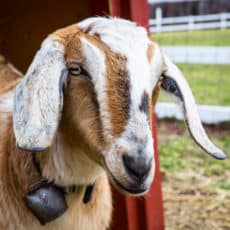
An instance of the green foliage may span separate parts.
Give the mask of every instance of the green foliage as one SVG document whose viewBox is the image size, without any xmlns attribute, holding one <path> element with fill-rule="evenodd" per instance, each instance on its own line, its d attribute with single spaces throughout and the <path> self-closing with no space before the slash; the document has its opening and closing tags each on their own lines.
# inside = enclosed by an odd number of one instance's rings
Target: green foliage
<svg viewBox="0 0 230 230">
<path fill-rule="evenodd" d="M 178 32 L 163 33 L 157 34 L 153 34 L 151 35 L 152 39 L 158 42 L 161 46 L 164 45 L 172 46 L 175 45 L 184 45 L 205 46 L 230 46 L 230 29 L 225 29 L 227 30 L 206 30 L 198 31 Z"/>
<path fill-rule="evenodd" d="M 226 190 L 230 190 L 230 183 L 223 183 L 225 182 L 219 184 L 219 188 Z"/>
<path fill-rule="evenodd" d="M 189 83 L 195 97 L 197 103 L 202 104 L 225 105 L 230 105 L 230 95 L 229 91 L 230 81 L 230 65 L 212 65 L 190 64 L 178 64 L 179 68 L 181 69 Z M 160 101 L 172 101 L 166 94 L 162 93 L 160 95 Z"/>
<path fill-rule="evenodd" d="M 161 164 L 161 168 L 171 171 L 173 171 L 190 168 L 196 171 L 198 167 L 203 170 L 202 174 L 207 176 L 216 175 L 216 176 L 222 174 L 230 169 L 230 163 L 228 158 L 223 161 L 217 160 L 209 156 L 202 150 L 192 141 L 190 136 L 187 134 L 181 135 L 183 136 L 178 136 L 170 134 L 170 138 L 168 140 L 159 142 L 159 148 Z M 225 137 L 221 138 L 212 138 L 214 143 L 218 144 L 225 152 L 229 152 L 230 148 L 230 137 Z M 163 135 L 161 132 L 159 135 Z"/>
</svg>

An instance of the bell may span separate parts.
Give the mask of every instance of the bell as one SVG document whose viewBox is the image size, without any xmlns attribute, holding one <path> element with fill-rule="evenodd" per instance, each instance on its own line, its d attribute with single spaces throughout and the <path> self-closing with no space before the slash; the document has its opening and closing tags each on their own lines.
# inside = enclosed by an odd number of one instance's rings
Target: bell
<svg viewBox="0 0 230 230">
<path fill-rule="evenodd" d="M 59 187 L 55 185 L 52 183 L 48 183 L 43 180 L 44 181 L 37 181 L 35 185 L 33 187 L 28 193 L 25 199 L 26 205 L 43 226 L 44 225 L 49 222 L 57 218 L 63 214 L 67 209 L 68 207 L 65 198 L 63 190 Z"/>
</svg>

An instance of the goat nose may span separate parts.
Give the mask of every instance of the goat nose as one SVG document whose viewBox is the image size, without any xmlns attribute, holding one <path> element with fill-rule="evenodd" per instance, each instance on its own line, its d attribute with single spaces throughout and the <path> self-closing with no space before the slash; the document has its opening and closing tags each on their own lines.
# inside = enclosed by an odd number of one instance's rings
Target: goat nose
<svg viewBox="0 0 230 230">
<path fill-rule="evenodd" d="M 152 160 L 148 160 L 146 163 L 146 159 L 142 157 L 131 157 L 125 154 L 121 156 L 122 157 L 125 168 L 127 172 L 132 179 L 137 181 L 140 182 L 144 181 L 146 177 L 147 177 L 149 173 L 151 168 L 151 164 Z"/>
</svg>

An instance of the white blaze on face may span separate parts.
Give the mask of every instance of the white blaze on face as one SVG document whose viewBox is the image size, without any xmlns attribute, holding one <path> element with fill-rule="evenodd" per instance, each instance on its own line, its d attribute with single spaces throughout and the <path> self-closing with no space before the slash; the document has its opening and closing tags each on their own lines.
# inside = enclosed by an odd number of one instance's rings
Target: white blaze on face
<svg viewBox="0 0 230 230">
<path fill-rule="evenodd" d="M 92 79 L 96 93 L 99 106 L 100 113 L 104 134 L 106 136 L 107 140 L 112 138 L 112 135 L 110 131 L 110 122 L 111 124 L 106 97 L 106 72 L 105 59 L 105 55 L 101 50 L 84 38 L 81 38 L 84 56 L 86 57 L 84 65 L 87 70 L 92 78 Z"/>
<path fill-rule="evenodd" d="M 135 135 L 139 138 L 146 141 L 146 149 L 152 157 L 153 150 L 152 145 L 152 137 L 148 120 L 148 115 L 139 109 L 142 99 L 145 92 L 150 96 L 160 74 L 159 71 L 163 64 L 158 62 L 151 68 L 147 56 L 147 52 L 150 41 L 144 28 L 136 26 L 136 24 L 126 20 L 118 19 L 90 18 L 79 23 L 79 26 L 89 34 L 93 35 L 97 34 L 102 42 L 106 44 L 113 52 L 121 54 L 127 58 L 126 66 L 130 83 L 130 94 L 131 102 L 129 110 L 129 120 L 125 128 L 125 130 L 117 142 L 126 147 L 130 148 L 132 144 L 130 144 L 130 136 Z M 157 49 L 156 57 L 154 57 L 152 61 L 156 61 L 160 54 L 160 50 Z M 155 65 L 159 64 L 159 68 Z"/>
</svg>

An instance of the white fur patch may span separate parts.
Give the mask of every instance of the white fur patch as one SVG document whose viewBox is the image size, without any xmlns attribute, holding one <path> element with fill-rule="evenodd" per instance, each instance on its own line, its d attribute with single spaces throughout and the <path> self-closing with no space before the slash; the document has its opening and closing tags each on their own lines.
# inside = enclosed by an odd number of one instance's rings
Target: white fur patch
<svg viewBox="0 0 230 230">
<path fill-rule="evenodd" d="M 105 54 L 99 49 L 91 43 L 84 38 L 81 38 L 81 40 L 85 57 L 85 67 L 90 74 L 92 78 L 97 95 L 97 98 L 99 106 L 102 124 L 104 132 L 105 135 L 108 140 L 112 137 L 111 130 L 111 125 L 110 116 L 108 111 L 108 107 L 106 97 L 107 99 L 106 86 L 106 73 L 105 58 Z"/>
</svg>

